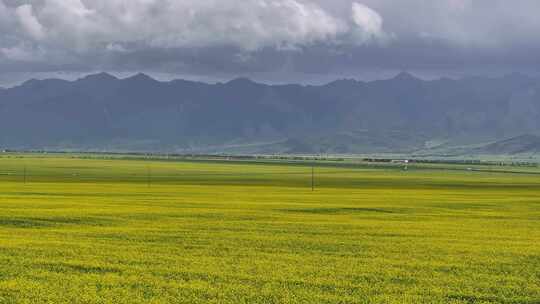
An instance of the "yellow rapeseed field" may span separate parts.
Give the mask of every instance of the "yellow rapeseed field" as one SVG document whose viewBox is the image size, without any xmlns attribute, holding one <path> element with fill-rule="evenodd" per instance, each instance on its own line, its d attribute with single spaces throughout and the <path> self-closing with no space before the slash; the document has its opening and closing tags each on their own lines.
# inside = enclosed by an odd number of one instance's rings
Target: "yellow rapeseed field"
<svg viewBox="0 0 540 304">
<path fill-rule="evenodd" d="M 361 164 L 342 166 L 322 163 L 315 166 L 315 191 L 311 191 L 311 166 L 307 164 L 117 159 L 85 159 L 62 156 L 8 155 L 0 158 L 0 303 L 371 303 L 540 303 L 540 176 L 535 169 L 512 169 L 513 173 L 473 171 L 459 166 L 435 167 L 411 165 L 406 172 L 399 166 L 376 167 Z"/>
</svg>

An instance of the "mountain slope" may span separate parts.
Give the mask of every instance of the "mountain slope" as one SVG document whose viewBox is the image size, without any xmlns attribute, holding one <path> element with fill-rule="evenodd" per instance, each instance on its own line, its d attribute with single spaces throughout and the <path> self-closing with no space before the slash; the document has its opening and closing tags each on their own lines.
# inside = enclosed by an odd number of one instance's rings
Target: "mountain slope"
<svg viewBox="0 0 540 304">
<path fill-rule="evenodd" d="M 432 81 L 424 81 L 404 72 L 392 79 L 370 82 L 340 80 L 321 86 L 285 85 L 267 85 L 240 78 L 226 83 L 210 84 L 181 80 L 159 82 L 142 73 L 122 80 L 103 72 L 71 82 L 62 80 L 30 80 L 20 86 L 0 91 L 0 146 L 9 148 L 92 149 L 204 151 L 207 146 L 218 152 L 220 147 L 274 142 L 279 144 L 261 146 L 257 152 L 272 151 L 305 153 L 312 152 L 360 153 L 364 151 L 410 151 L 422 147 L 426 141 L 443 138 L 448 142 L 489 140 L 525 134 L 535 134 L 540 132 L 540 83 L 537 79 L 516 75 L 499 78 L 470 78 L 459 80 L 444 79 Z"/>
<path fill-rule="evenodd" d="M 503 140 L 492 143 L 480 148 L 480 152 L 487 154 L 507 154 L 534 153 L 540 153 L 540 136 L 532 135 L 523 135 Z"/>
</svg>

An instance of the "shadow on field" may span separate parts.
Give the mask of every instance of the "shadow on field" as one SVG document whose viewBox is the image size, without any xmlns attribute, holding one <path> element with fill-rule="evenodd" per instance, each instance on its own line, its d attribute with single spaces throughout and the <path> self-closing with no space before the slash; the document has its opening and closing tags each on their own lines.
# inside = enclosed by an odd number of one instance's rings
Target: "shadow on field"
<svg viewBox="0 0 540 304">
<path fill-rule="evenodd" d="M 310 208 L 308 209 L 280 209 L 279 211 L 283 212 L 292 213 L 296 213 L 319 214 L 345 214 L 366 213 L 378 213 L 389 214 L 398 213 L 395 211 L 386 209 L 370 208 Z"/>
<path fill-rule="evenodd" d="M 111 267 L 97 266 L 84 265 L 80 264 L 56 263 L 47 263 L 43 264 L 36 264 L 37 267 L 51 272 L 62 273 L 68 273 L 72 272 L 77 273 L 99 274 L 116 273 L 121 273 L 120 269 L 115 268 Z"/>
<path fill-rule="evenodd" d="M 41 218 L 29 218 L 31 217 L 16 218 L 0 217 L 0 227 L 11 228 L 45 228 L 63 226 L 69 225 L 82 226 L 105 226 L 112 225 L 115 221 L 108 219 L 89 217 L 63 217 Z"/>
<path fill-rule="evenodd" d="M 527 300 L 525 299 L 518 301 L 514 299 L 502 300 L 498 297 L 492 296 L 468 295 L 464 294 L 455 294 L 453 295 L 448 295 L 447 298 L 450 301 L 457 301 L 457 303 L 467 303 L 471 304 L 476 303 L 491 303 L 512 304 L 516 303 L 525 304 L 536 304 L 540 303 L 538 300 Z"/>
</svg>

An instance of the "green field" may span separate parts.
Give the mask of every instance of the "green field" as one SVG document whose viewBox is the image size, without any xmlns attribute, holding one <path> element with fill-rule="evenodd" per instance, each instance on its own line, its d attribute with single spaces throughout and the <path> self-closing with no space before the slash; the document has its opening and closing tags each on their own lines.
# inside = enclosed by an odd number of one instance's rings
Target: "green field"
<svg viewBox="0 0 540 304">
<path fill-rule="evenodd" d="M 81 159 L 64 156 L 46 157 L 8 155 L 0 158 L 0 303 L 364 303 L 540 303 L 540 171 L 535 168 L 506 168 L 514 173 L 472 171 L 460 166 L 410 166 L 407 172 L 400 166 L 336 165 L 322 162 L 315 167 L 315 191 L 311 191 L 311 166 L 300 163 L 290 164 L 281 163 Z"/>
</svg>

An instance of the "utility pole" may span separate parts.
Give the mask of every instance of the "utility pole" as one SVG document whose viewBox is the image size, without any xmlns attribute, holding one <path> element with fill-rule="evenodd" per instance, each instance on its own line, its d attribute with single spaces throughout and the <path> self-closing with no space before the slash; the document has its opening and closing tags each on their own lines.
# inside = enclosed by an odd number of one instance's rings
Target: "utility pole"
<svg viewBox="0 0 540 304">
<path fill-rule="evenodd" d="M 147 168 L 147 185 L 149 189 L 151 186 L 151 169 L 149 165 Z"/>
<path fill-rule="evenodd" d="M 314 177 L 314 163 L 312 163 L 311 172 L 311 186 L 313 192 L 315 190 Z"/>
<path fill-rule="evenodd" d="M 23 183 L 26 184 L 27 182 L 27 167 L 28 166 L 24 165 L 23 174 Z"/>
</svg>

